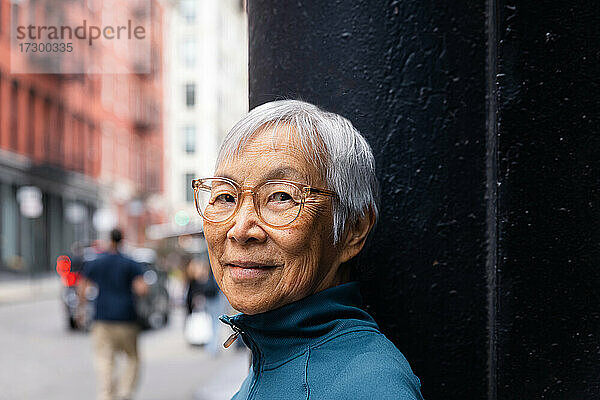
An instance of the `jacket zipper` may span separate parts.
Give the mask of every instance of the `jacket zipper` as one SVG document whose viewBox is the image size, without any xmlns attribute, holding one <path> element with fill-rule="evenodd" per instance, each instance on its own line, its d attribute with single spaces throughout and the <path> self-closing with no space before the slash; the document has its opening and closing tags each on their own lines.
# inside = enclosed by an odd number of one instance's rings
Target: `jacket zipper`
<svg viewBox="0 0 600 400">
<path fill-rule="evenodd" d="M 229 316 L 224 315 L 219 319 L 231 326 L 234 331 L 223 344 L 225 348 L 230 347 L 238 338 L 241 335 L 249 341 L 252 353 L 253 373 L 252 381 L 249 389 L 247 398 L 248 400 L 252 399 L 259 379 L 262 359 L 260 351 L 249 334 L 243 331 L 242 328 L 234 323 Z"/>
<path fill-rule="evenodd" d="M 231 326 L 234 331 L 223 344 L 224 348 L 228 348 L 238 339 L 239 335 L 243 332 L 237 326 L 232 324 Z"/>
<path fill-rule="evenodd" d="M 253 368 L 254 374 L 252 382 L 249 391 L 248 396 L 248 400 L 253 399 L 256 389 L 258 385 L 258 381 L 260 377 L 261 367 L 262 360 L 260 356 L 260 352 L 257 350 L 252 352 L 253 356 Z M 250 342 L 255 346 L 252 340 L 250 338 Z M 255 361 L 254 354 L 258 355 L 257 356 Z"/>
</svg>

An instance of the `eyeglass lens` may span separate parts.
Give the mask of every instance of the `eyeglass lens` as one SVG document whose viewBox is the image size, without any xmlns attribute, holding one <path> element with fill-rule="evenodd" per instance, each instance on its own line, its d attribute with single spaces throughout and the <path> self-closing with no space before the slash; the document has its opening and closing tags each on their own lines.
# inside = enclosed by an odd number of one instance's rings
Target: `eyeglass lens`
<svg viewBox="0 0 600 400">
<path fill-rule="evenodd" d="M 275 226 L 284 226 L 294 221 L 300 213 L 302 198 L 302 191 L 294 185 L 282 182 L 268 182 L 256 188 L 255 199 L 255 206 L 260 217 L 268 224 Z M 231 217 L 237 210 L 240 193 L 237 187 L 227 181 L 218 179 L 203 179 L 197 190 L 196 200 L 198 208 L 205 218 L 212 222 L 222 222 Z"/>
</svg>

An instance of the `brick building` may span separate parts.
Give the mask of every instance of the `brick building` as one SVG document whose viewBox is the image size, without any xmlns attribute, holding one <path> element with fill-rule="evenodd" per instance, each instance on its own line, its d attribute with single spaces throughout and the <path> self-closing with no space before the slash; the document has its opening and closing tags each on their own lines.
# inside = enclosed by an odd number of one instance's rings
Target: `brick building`
<svg viewBox="0 0 600 400">
<path fill-rule="evenodd" d="M 76 2 L 51 1 L 52 8 L 42 1 L 28 3 L 0 0 L 0 269 L 9 269 L 32 273 L 51 270 L 57 255 L 67 251 L 75 240 L 88 243 L 102 236 L 111 224 L 111 218 L 125 230 L 126 238 L 135 245 L 144 245 L 144 230 L 148 224 L 161 222 L 160 200 L 163 187 L 162 76 L 162 7 L 158 1 L 151 1 L 151 7 L 138 8 L 135 2 L 100 1 Z M 25 65 L 35 61 L 11 49 L 10 40 L 11 19 L 26 24 L 45 18 L 44 12 L 65 13 L 72 21 L 84 17 L 90 22 L 102 22 L 107 12 L 141 14 L 150 27 L 150 73 L 134 73 L 139 53 L 127 43 L 108 43 L 89 50 L 81 60 L 84 74 L 11 74 L 11 59 Z M 123 73 L 101 73 L 106 62 Z M 26 210 L 26 201 L 42 204 L 41 209 Z"/>
</svg>

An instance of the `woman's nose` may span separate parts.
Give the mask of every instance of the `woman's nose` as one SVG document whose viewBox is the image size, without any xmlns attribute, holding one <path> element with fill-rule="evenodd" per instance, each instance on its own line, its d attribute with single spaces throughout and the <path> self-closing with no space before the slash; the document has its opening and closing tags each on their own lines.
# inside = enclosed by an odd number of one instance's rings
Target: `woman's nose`
<svg viewBox="0 0 600 400">
<path fill-rule="evenodd" d="M 262 228 L 257 212 L 254 205 L 252 193 L 248 191 L 242 193 L 240 199 L 241 203 L 237 212 L 233 219 L 233 224 L 227 233 L 227 238 L 243 244 L 253 242 L 263 242 L 266 238 L 266 233 Z M 248 196 L 244 196 L 244 194 L 248 194 Z"/>
</svg>

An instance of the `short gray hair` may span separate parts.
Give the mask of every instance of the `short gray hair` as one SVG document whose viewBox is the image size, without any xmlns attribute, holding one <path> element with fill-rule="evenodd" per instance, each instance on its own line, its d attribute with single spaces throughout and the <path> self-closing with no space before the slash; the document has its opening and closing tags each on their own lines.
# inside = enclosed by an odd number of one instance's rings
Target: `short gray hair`
<svg viewBox="0 0 600 400">
<path fill-rule="evenodd" d="M 300 140 L 301 150 L 308 161 L 314 163 L 328 187 L 338 195 L 333 202 L 334 245 L 340 241 L 348 225 L 353 224 L 371 210 L 377 218 L 378 212 L 377 202 L 378 194 L 378 184 L 375 172 L 375 160 L 369 144 L 348 119 L 334 113 L 324 111 L 312 104 L 296 100 L 281 100 L 267 103 L 253 109 L 232 128 L 225 138 L 217 158 L 217 167 L 224 161 L 239 154 L 243 146 L 256 132 L 272 128 L 273 135 L 284 133 L 279 127 L 287 127 L 286 132 Z"/>
</svg>

